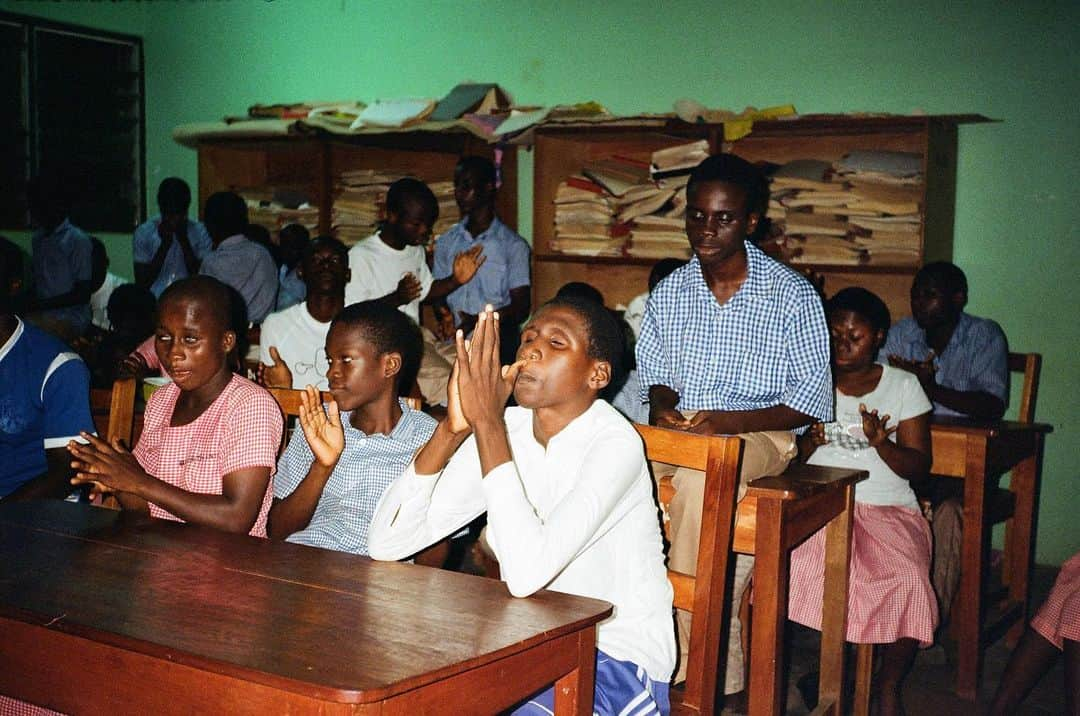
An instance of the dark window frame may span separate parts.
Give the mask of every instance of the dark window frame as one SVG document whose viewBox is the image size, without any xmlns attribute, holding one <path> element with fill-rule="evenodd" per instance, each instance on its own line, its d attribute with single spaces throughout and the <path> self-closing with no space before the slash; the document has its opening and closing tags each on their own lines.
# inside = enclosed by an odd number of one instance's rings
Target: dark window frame
<svg viewBox="0 0 1080 716">
<path fill-rule="evenodd" d="M 39 91 L 37 73 L 41 65 L 39 61 L 38 32 L 45 32 L 84 38 L 92 42 L 114 43 L 128 46 L 131 50 L 137 97 L 132 98 L 134 104 L 123 107 L 135 111 L 132 150 L 132 170 L 131 183 L 135 192 L 131 199 L 131 225 L 115 223 L 111 225 L 80 224 L 87 232 L 129 233 L 146 218 L 146 168 L 145 57 L 142 37 L 8 12 L 0 11 L 0 24 L 18 28 L 23 38 L 20 66 L 22 91 L 20 100 L 9 114 L 21 124 L 22 164 L 22 176 L 13 177 L 17 186 L 6 186 L 3 191 L 18 197 L 18 205 L 22 209 L 21 218 L 13 222 L 13 211 L 9 210 L 0 215 L 0 223 L 5 229 L 28 230 L 25 214 L 25 183 L 41 170 L 41 128 L 37 112 Z M 79 223 L 77 212 L 73 212 L 73 219 Z M 114 115 L 121 116 L 120 107 Z"/>
</svg>

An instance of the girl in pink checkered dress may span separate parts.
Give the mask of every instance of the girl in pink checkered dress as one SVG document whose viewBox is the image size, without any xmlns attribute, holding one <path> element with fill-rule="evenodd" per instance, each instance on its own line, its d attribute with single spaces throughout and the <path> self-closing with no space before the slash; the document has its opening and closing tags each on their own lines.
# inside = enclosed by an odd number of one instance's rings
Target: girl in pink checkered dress
<svg viewBox="0 0 1080 716">
<path fill-rule="evenodd" d="M 146 406 L 143 431 L 135 449 L 129 452 L 117 441 L 111 444 L 93 436 L 83 434 L 89 445 L 69 444 L 77 474 L 72 483 L 92 483 L 97 491 L 114 493 L 124 510 L 265 538 L 266 520 L 272 497 L 271 482 L 284 421 L 275 400 L 264 389 L 232 372 L 229 357 L 238 340 L 231 321 L 232 294 L 220 281 L 200 275 L 174 283 L 161 295 L 155 341 L 156 355 L 173 381 L 155 392 Z"/>
<path fill-rule="evenodd" d="M 1064 679 L 1066 713 L 1075 716 L 1080 714 L 1080 551 L 1063 564 L 1049 596 L 1030 623 L 1009 661 L 989 712 L 993 716 L 1006 716 L 1013 713 L 1028 693 L 1063 653 L 1065 662 Z"/>
<path fill-rule="evenodd" d="M 869 478 L 856 486 L 848 600 L 847 641 L 882 645 L 882 667 L 876 676 L 879 714 L 901 714 L 900 687 L 919 645 L 930 645 L 937 622 L 937 603 L 930 581 L 931 533 L 909 482 L 926 476 L 931 465 L 929 419 L 932 408 L 915 375 L 875 362 L 876 353 L 885 340 L 890 323 L 889 311 L 879 297 L 862 288 L 848 288 L 837 293 L 826 305 L 833 352 L 836 408 L 834 422 L 814 425 L 799 441 L 801 459 L 811 464 L 868 470 Z M 789 618 L 819 630 L 822 610 L 825 537 L 823 529 L 792 552 Z"/>
</svg>

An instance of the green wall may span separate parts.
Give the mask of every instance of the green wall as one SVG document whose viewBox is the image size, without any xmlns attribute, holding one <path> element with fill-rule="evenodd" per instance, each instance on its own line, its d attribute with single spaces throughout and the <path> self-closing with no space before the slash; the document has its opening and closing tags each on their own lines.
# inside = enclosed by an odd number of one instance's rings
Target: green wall
<svg viewBox="0 0 1080 716">
<path fill-rule="evenodd" d="M 195 153 L 172 142 L 169 131 L 177 124 L 241 113 L 254 102 L 441 95 L 460 80 L 497 81 L 520 103 L 550 104 L 595 98 L 615 112 L 668 111 L 676 98 L 691 97 L 713 107 L 766 106 L 791 102 L 803 112 L 875 111 L 985 114 L 1004 123 L 961 128 L 954 259 L 970 276 L 972 313 L 998 319 L 1015 349 L 1045 354 L 1038 418 L 1055 426 L 1046 452 L 1037 555 L 1040 562 L 1059 563 L 1079 548 L 1080 472 L 1077 461 L 1080 332 L 1074 287 L 1080 258 L 1076 201 L 1078 130 L 1075 98 L 1080 95 L 1080 5 L 1074 2 L 834 3 L 806 2 L 523 2 L 304 0 L 220 0 L 212 2 L 27 2 L 0 0 L 0 8 L 144 36 L 147 66 L 147 179 L 151 194 L 161 177 L 177 173 L 196 184 Z M 120 237 L 109 243 L 116 264 L 130 264 L 130 248 Z M 529 234 L 528 182 L 523 183 L 523 233 Z"/>
</svg>

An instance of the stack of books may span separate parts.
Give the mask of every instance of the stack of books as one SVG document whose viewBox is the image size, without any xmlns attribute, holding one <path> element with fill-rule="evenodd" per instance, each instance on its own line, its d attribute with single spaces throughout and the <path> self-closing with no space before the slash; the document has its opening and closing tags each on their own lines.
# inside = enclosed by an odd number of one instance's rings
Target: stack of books
<svg viewBox="0 0 1080 716">
<path fill-rule="evenodd" d="M 305 196 L 293 191 L 268 187 L 243 189 L 238 192 L 247 204 L 250 223 L 264 226 L 274 237 L 284 226 L 295 223 L 302 225 L 314 234 L 318 232 L 319 214 L 319 207 L 311 205 Z"/>
<path fill-rule="evenodd" d="M 372 169 L 357 169 L 342 172 L 338 177 L 337 190 L 332 209 L 331 224 L 331 233 L 345 244 L 351 246 L 373 234 L 378 230 L 378 225 L 385 217 L 385 197 L 390 185 L 403 176 Z"/>
<path fill-rule="evenodd" d="M 768 217 L 782 229 L 789 247 L 798 249 L 792 263 L 853 265 L 865 263 L 888 266 L 916 265 L 919 261 L 921 225 L 920 203 L 923 191 L 921 156 L 914 154 L 883 151 L 851 152 L 835 163 L 816 159 L 796 159 L 782 166 L 772 175 Z"/>
<path fill-rule="evenodd" d="M 452 180 L 431 182 L 428 184 L 438 201 L 439 211 L 438 219 L 432 229 L 433 237 L 441 236 L 461 219 L 454 195 L 454 185 Z"/>
<path fill-rule="evenodd" d="M 558 252 L 575 255 L 600 256 L 621 256 L 625 243 L 626 231 L 614 228 L 614 208 L 611 195 L 604 187 L 584 176 L 574 175 L 559 183 L 554 200 L 555 237 L 550 248 Z"/>
</svg>

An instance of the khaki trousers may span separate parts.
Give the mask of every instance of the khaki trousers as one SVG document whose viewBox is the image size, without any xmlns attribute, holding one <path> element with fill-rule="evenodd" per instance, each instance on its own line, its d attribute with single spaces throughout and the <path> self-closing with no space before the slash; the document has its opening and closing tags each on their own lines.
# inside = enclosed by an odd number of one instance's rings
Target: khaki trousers
<svg viewBox="0 0 1080 716">
<path fill-rule="evenodd" d="M 698 553 L 704 494 L 704 475 L 702 471 L 653 463 L 654 479 L 673 474 L 673 486 L 676 491 L 668 510 L 670 521 L 669 569 L 695 576 Z M 738 435 L 744 442 L 742 461 L 739 477 L 738 500 L 744 496 L 747 483 L 760 477 L 782 473 L 796 453 L 794 437 L 790 431 L 770 431 Z M 752 555 L 736 555 L 734 574 L 728 647 L 724 685 L 725 694 L 735 693 L 744 689 L 744 657 L 741 646 L 741 623 L 738 617 L 739 605 L 752 573 L 754 561 Z M 684 680 L 690 639 L 691 613 L 676 609 L 677 632 L 680 652 L 678 668 L 673 683 Z"/>
<path fill-rule="evenodd" d="M 456 348 L 453 342 L 441 343 L 429 329 L 421 327 L 423 339 L 423 350 L 416 380 L 424 401 L 431 405 L 447 406 L 447 387 L 453 364 L 456 359 Z"/>
</svg>

